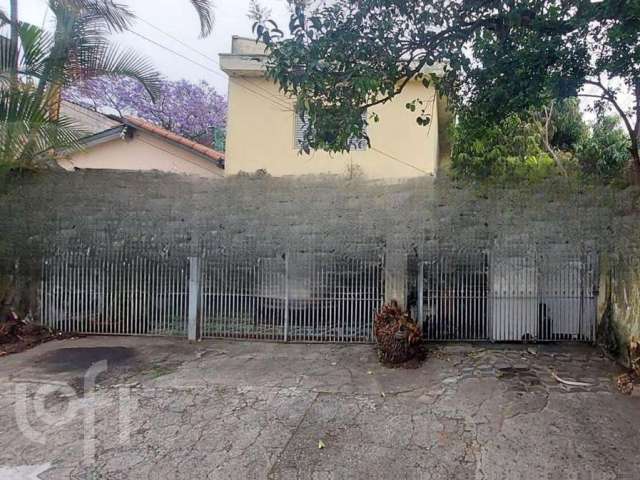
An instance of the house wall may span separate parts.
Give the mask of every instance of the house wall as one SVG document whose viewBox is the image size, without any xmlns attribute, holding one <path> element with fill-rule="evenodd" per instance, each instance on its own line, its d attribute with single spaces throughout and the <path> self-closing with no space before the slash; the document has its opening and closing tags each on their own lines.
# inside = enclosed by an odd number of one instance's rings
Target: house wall
<svg viewBox="0 0 640 480">
<path fill-rule="evenodd" d="M 273 82 L 263 77 L 231 76 L 229 84 L 229 109 L 225 166 L 227 173 L 252 172 L 262 169 L 275 176 L 311 174 L 347 174 L 359 169 L 367 178 L 378 179 L 387 178 L 391 179 L 417 177 L 436 173 L 439 154 L 438 137 L 439 121 L 437 97 L 433 88 L 425 89 L 420 82 L 412 82 L 391 102 L 372 108 L 381 117 L 378 123 L 371 122 L 368 129 L 373 148 L 362 151 L 352 151 L 347 154 L 331 154 L 321 151 L 315 151 L 310 154 L 301 154 L 294 138 L 295 114 L 293 110 L 294 102 L 281 94 Z M 432 109 L 432 124 L 426 127 L 419 126 L 416 122 L 417 113 L 409 111 L 404 105 L 415 99 L 422 99 L 427 107 Z"/>
<path fill-rule="evenodd" d="M 66 158 L 58 161 L 59 165 L 67 170 L 82 169 L 100 169 L 149 171 L 156 170 L 164 172 L 192 175 L 208 178 L 218 178 L 223 176 L 223 170 L 216 166 L 213 162 L 160 138 L 138 130 L 132 139 L 123 140 L 118 139 L 96 145 L 70 155 Z"/>
</svg>

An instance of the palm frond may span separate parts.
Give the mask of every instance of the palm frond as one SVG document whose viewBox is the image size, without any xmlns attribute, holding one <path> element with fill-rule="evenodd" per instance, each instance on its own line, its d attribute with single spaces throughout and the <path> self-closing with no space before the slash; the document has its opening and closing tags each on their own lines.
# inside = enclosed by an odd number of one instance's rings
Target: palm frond
<svg viewBox="0 0 640 480">
<path fill-rule="evenodd" d="M 19 53 L 18 64 L 18 70 L 20 74 L 32 77 L 40 78 L 42 75 L 46 66 L 53 43 L 53 36 L 48 32 L 39 27 L 25 22 L 21 22 L 18 27 L 19 40 L 21 48 Z M 2 69 L 8 68 L 9 64 L 5 65 L 4 59 L 0 64 Z"/>
<path fill-rule="evenodd" d="M 61 9 L 73 12 L 78 16 L 101 21 L 110 32 L 122 32 L 130 27 L 135 17 L 132 11 L 125 5 L 109 0 L 49 0 L 51 10 L 55 12 Z"/>
<path fill-rule="evenodd" d="M 76 128 L 71 120 L 64 118 L 52 121 L 48 114 L 48 106 L 49 98 L 40 96 L 34 90 L 24 89 L 5 90 L 0 90 L 0 164 L 5 165 L 24 166 L 36 163 L 40 154 L 54 149 L 81 148 L 80 139 L 85 133 Z"/>
<path fill-rule="evenodd" d="M 214 16 L 212 8 L 211 0 L 190 0 L 192 5 L 196 11 L 198 15 L 200 21 L 201 31 L 200 35 L 203 37 L 209 36 L 212 31 L 214 22 Z"/>
<path fill-rule="evenodd" d="M 8 24 L 11 22 L 9 17 L 7 15 L 4 10 L 0 8 L 0 26 L 3 26 Z"/>
<path fill-rule="evenodd" d="M 146 58 L 129 49 L 124 50 L 114 45 L 105 44 L 86 52 L 87 56 L 80 57 L 82 65 L 81 74 L 73 77 L 73 69 L 70 70 L 71 75 L 67 83 L 77 80 L 85 80 L 92 77 L 105 76 L 125 76 L 139 81 L 145 88 L 154 100 L 158 97 L 162 81 L 162 77 L 155 69 L 150 61 Z"/>
<path fill-rule="evenodd" d="M 108 38 L 111 28 L 109 19 L 103 17 L 103 11 L 99 8 L 89 9 L 86 4 L 95 3 L 101 7 L 117 5 L 109 0 L 51 0 L 56 18 L 56 31 L 47 64 L 41 79 L 49 85 L 67 85 L 77 81 L 105 75 L 117 75 L 131 77 L 141 82 L 153 98 L 157 96 L 161 78 L 148 59 L 129 50 L 123 50 L 111 44 Z M 84 6 L 75 10 L 75 5 Z"/>
</svg>

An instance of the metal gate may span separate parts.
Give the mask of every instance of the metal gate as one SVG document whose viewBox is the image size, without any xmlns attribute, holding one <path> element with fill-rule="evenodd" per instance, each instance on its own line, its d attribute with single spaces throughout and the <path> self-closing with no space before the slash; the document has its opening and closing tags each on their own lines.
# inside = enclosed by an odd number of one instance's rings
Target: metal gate
<svg viewBox="0 0 640 480">
<path fill-rule="evenodd" d="M 186 258 L 177 258 L 119 252 L 100 254 L 84 252 L 64 252 L 45 259 L 43 263 L 41 294 L 41 317 L 44 324 L 61 331 L 94 334 L 159 335 L 186 336 L 186 326 L 188 302 L 188 266 Z"/>
<path fill-rule="evenodd" d="M 202 299 L 201 332 L 204 337 L 226 337 L 308 342 L 371 342 L 373 315 L 384 303 L 384 262 L 382 257 L 368 259 L 296 254 L 269 258 L 239 259 L 231 257 L 213 257 L 205 261 L 202 276 Z"/>
<path fill-rule="evenodd" d="M 371 342 L 374 314 L 384 302 L 384 260 L 382 256 L 353 258 L 322 255 L 279 255 L 268 257 L 239 256 L 204 253 L 197 257 L 140 254 L 128 252 L 100 253 L 85 251 L 52 255 L 44 260 L 41 293 L 41 317 L 44 324 L 63 331 L 99 334 L 186 336 L 192 317 L 199 330 L 198 336 L 208 338 L 237 338 L 310 342 Z"/>
<path fill-rule="evenodd" d="M 435 252 L 420 264 L 418 283 L 418 318 L 422 319 L 425 338 L 436 341 L 595 341 L 598 274 L 597 255 L 593 252 L 576 252 L 567 247 L 552 246 L 541 253 L 534 247 L 530 248 L 458 251 L 450 250 Z"/>
</svg>

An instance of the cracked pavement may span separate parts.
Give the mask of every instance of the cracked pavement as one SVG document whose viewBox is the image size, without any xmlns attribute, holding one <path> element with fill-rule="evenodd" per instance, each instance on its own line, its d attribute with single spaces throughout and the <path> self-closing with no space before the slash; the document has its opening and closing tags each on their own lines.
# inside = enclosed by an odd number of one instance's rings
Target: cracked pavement
<svg viewBox="0 0 640 480">
<path fill-rule="evenodd" d="M 593 348 L 573 346 L 432 346 L 426 362 L 418 369 L 390 369 L 379 365 L 372 345 L 311 345 L 224 341 L 205 341 L 194 345 L 180 339 L 90 337 L 44 344 L 32 350 L 0 359 L 0 478 L 83 479 L 392 479 L 607 479 L 636 478 L 640 469 L 640 397 L 619 395 L 613 384 L 619 369 Z M 107 371 L 98 375 L 96 389 L 84 391 L 83 376 L 92 362 L 107 359 Z M 553 370 L 559 377 L 590 383 L 589 387 L 560 385 L 551 375 Z"/>
</svg>

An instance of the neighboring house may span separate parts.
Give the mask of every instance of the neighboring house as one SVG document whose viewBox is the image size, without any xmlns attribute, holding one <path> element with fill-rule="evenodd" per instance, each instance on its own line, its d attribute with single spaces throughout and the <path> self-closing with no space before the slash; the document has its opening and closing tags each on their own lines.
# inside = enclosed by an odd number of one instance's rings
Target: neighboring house
<svg viewBox="0 0 640 480">
<path fill-rule="evenodd" d="M 418 81 L 410 82 L 401 94 L 388 103 L 373 108 L 380 118 L 378 123 L 371 122 L 367 131 L 373 147 L 368 149 L 365 142 L 356 141 L 348 154 L 332 154 L 322 151 L 315 151 L 308 155 L 300 153 L 300 141 L 305 124 L 294 111 L 295 99 L 283 95 L 276 84 L 264 75 L 266 58 L 264 46 L 252 39 L 233 36 L 231 54 L 220 54 L 221 68 L 229 75 L 228 112 L 225 170 L 230 175 L 241 171 L 250 172 L 262 169 L 273 175 L 330 174 L 348 174 L 359 171 L 369 178 L 404 178 L 436 173 L 439 166 L 448 160 L 449 150 L 446 133 L 449 118 L 444 100 L 438 97 L 433 87 L 427 89 Z M 429 127 L 419 126 L 416 121 L 417 113 L 408 110 L 405 104 L 419 98 L 432 108 L 432 121 Z M 437 73 L 436 69 L 424 73 Z"/>
<path fill-rule="evenodd" d="M 133 117 L 117 118 L 101 114 L 69 102 L 63 101 L 60 114 L 73 120 L 79 128 L 89 134 L 82 139 L 83 149 L 64 152 L 58 160 L 59 165 L 67 170 L 84 169 L 99 169 L 141 171 L 154 170 L 175 173 L 217 178 L 224 176 L 224 155 L 208 147 L 190 140 L 144 120 Z"/>
</svg>

